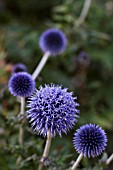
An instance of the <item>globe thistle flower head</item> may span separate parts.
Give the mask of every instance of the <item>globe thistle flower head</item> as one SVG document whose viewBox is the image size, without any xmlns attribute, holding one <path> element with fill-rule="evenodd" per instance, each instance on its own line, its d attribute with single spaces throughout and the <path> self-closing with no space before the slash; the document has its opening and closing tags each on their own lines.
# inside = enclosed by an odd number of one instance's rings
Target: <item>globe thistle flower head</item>
<svg viewBox="0 0 113 170">
<path fill-rule="evenodd" d="M 35 94 L 32 94 L 34 95 L 30 97 L 28 106 L 26 106 L 30 109 L 27 112 L 27 117 L 29 120 L 33 129 L 41 135 L 46 136 L 48 131 L 50 131 L 53 137 L 55 137 L 57 133 L 61 136 L 62 132 L 67 133 L 69 129 L 73 128 L 73 127 L 77 121 L 79 110 L 76 108 L 79 104 L 75 102 L 76 97 L 73 97 L 72 93 L 68 92 L 66 88 L 62 89 L 62 87 L 57 85 L 52 84 L 50 85 L 45 85 L 45 87 L 40 86 L 39 90 L 36 90 Z"/>
<path fill-rule="evenodd" d="M 27 72 L 27 68 L 24 64 L 20 63 L 16 64 L 14 64 L 12 70 L 13 75 L 14 73 L 23 72 Z"/>
<path fill-rule="evenodd" d="M 77 61 L 79 65 L 80 64 L 85 67 L 88 67 L 90 63 L 90 59 L 88 54 L 84 51 L 80 51 L 77 57 Z"/>
<path fill-rule="evenodd" d="M 90 58 L 88 54 L 84 51 L 80 51 L 76 57 L 75 56 L 73 63 L 74 61 L 75 69 L 78 70 L 82 70 L 83 72 L 83 69 L 85 73 L 88 68 L 90 64 Z"/>
<path fill-rule="evenodd" d="M 80 155 L 81 153 L 85 156 L 83 157 L 95 157 L 99 155 L 104 151 L 107 144 L 106 145 L 107 141 L 107 138 L 105 133 L 103 129 L 97 125 L 93 124 L 88 124 L 81 126 L 76 132 L 74 135 L 73 139 L 73 143 L 75 148 Z"/>
<path fill-rule="evenodd" d="M 39 41 L 39 45 L 41 49 L 44 53 L 47 52 L 51 53 L 50 54 L 50 55 L 54 55 L 52 56 L 63 53 L 65 49 L 67 44 L 67 40 L 65 35 L 61 30 L 54 28 L 50 28 L 52 29 L 49 29 L 42 33 L 42 34 Z"/>
<path fill-rule="evenodd" d="M 15 96 L 25 97 L 29 97 L 31 94 L 32 93 L 34 92 L 35 88 L 35 83 L 30 74 L 29 74 L 25 72 L 19 72 L 17 73 L 12 75 L 12 76 L 9 81 L 8 85 L 10 93 Z"/>
</svg>

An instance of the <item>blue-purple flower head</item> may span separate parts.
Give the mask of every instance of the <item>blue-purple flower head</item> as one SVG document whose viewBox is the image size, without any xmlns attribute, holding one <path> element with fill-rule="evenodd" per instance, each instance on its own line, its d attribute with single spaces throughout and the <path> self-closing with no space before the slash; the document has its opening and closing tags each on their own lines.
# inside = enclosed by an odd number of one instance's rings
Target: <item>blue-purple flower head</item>
<svg viewBox="0 0 113 170">
<path fill-rule="evenodd" d="M 80 51 L 76 59 L 77 64 L 80 65 L 87 67 L 88 67 L 90 63 L 90 59 L 88 54 L 84 51 Z"/>
<path fill-rule="evenodd" d="M 52 29 L 49 29 L 42 33 L 42 34 L 39 41 L 39 45 L 41 49 L 44 53 L 47 52 L 51 53 L 50 54 L 50 55 L 54 55 L 52 56 L 57 55 L 63 53 L 65 49 L 67 44 L 67 40 L 65 35 L 61 30 L 54 28 L 50 28 Z"/>
<path fill-rule="evenodd" d="M 27 68 L 24 64 L 20 63 L 16 63 L 18 64 L 14 64 L 12 70 L 13 75 L 14 73 L 23 72 L 27 72 Z"/>
<path fill-rule="evenodd" d="M 31 94 L 32 93 L 34 92 L 35 88 L 35 83 L 30 74 L 29 74 L 25 72 L 19 72 L 17 73 L 12 75 L 12 76 L 9 81 L 8 85 L 10 93 L 15 96 L 25 97 L 29 97 Z"/>
<path fill-rule="evenodd" d="M 75 101 L 76 97 L 73 97 L 73 95 L 70 91 L 69 93 L 66 88 L 62 89 L 62 87 L 57 85 L 52 84 L 50 85 L 45 85 L 43 88 L 41 85 L 39 90 L 36 90 L 35 94 L 29 99 L 29 103 L 27 107 L 30 109 L 27 112 L 27 117 L 29 120 L 33 129 L 41 135 L 46 136 L 48 131 L 50 131 L 53 137 L 55 137 L 57 133 L 61 136 L 62 132 L 67 133 L 69 129 L 73 128 L 73 127 L 77 121 L 79 111 L 76 106 L 80 105 L 76 102 Z"/>
<path fill-rule="evenodd" d="M 76 133 L 74 135 L 73 139 L 73 143 L 75 148 L 79 154 L 83 154 L 85 158 L 86 157 L 95 157 L 99 155 L 104 151 L 107 144 L 106 145 L 107 141 L 107 137 L 103 129 L 97 125 L 93 124 L 87 124 L 82 126 L 76 131 Z"/>
</svg>

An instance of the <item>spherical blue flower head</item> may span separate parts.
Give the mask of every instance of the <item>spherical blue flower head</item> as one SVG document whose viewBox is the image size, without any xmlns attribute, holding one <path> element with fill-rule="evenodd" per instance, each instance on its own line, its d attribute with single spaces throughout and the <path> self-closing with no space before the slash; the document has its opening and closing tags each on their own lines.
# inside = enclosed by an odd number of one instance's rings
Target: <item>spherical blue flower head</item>
<svg viewBox="0 0 113 170">
<path fill-rule="evenodd" d="M 32 93 L 34 92 L 35 88 L 35 83 L 30 74 L 29 74 L 25 72 L 20 72 L 13 74 L 13 75 L 10 79 L 8 85 L 10 93 L 15 96 L 25 97 L 29 97 L 31 94 Z"/>
<path fill-rule="evenodd" d="M 61 30 L 53 28 L 49 29 L 42 33 L 42 34 L 39 41 L 39 45 L 41 49 L 44 53 L 47 52 L 49 52 L 51 56 L 52 55 L 56 55 L 64 52 L 65 49 L 67 44 L 67 40 L 65 35 Z"/>
<path fill-rule="evenodd" d="M 25 72 L 27 72 L 27 68 L 24 64 L 20 63 L 16 64 L 14 64 L 12 69 L 12 73 Z"/>
<path fill-rule="evenodd" d="M 34 130 L 38 132 L 38 134 L 42 134 L 42 135 L 46 136 L 48 131 L 50 131 L 53 137 L 55 137 L 57 133 L 61 136 L 62 132 L 67 133 L 69 129 L 73 128 L 73 127 L 77 121 L 79 110 L 76 108 L 79 104 L 75 102 L 76 97 L 73 97 L 71 92 L 67 92 L 67 90 L 65 87 L 63 90 L 61 86 L 57 86 L 53 84 L 50 85 L 45 85 L 45 87 L 40 86 L 40 89 L 36 91 L 34 95 L 30 98 L 28 106 L 26 106 L 30 109 L 27 112 L 27 117 L 29 120 Z"/>
<path fill-rule="evenodd" d="M 93 124 L 88 124 L 81 126 L 76 132 L 74 135 L 73 142 L 75 148 L 80 155 L 81 153 L 86 157 L 95 157 L 99 155 L 104 151 L 107 144 L 106 145 L 107 141 L 107 138 L 105 133 L 103 129 L 97 125 Z"/>
</svg>

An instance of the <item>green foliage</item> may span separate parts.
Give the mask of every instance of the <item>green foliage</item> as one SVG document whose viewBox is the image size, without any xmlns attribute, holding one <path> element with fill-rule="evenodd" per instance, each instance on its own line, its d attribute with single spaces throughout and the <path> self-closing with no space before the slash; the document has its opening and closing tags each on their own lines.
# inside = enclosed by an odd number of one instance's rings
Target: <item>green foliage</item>
<svg viewBox="0 0 113 170">
<path fill-rule="evenodd" d="M 113 151 L 112 145 L 113 141 L 112 137 L 113 131 L 113 53 L 113 6 L 113 2 L 109 0 L 110 1 L 92 1 L 88 14 L 84 22 L 79 26 L 76 25 L 81 12 L 84 2 L 83 0 L 79 1 L 69 0 L 58 0 L 54 1 L 50 0 L 44 0 L 40 1 L 32 0 L 24 1 L 2 0 L 0 3 L 0 18 L 1 22 L 0 27 L 0 101 L 0 170 L 16 170 L 16 161 L 19 156 L 22 155 L 22 160 L 19 166 L 19 170 L 28 170 L 37 169 L 43 150 L 45 142 L 45 139 L 39 136 L 32 131 L 27 121 L 25 125 L 24 149 L 20 147 L 18 141 L 18 132 L 20 124 L 18 117 L 20 103 L 18 103 L 17 99 L 9 94 L 7 87 L 8 80 L 11 75 L 11 69 L 13 64 L 16 63 L 21 62 L 27 65 L 28 70 L 31 74 L 36 67 L 42 57 L 42 53 L 38 46 L 38 40 L 41 33 L 48 27 L 56 27 L 60 28 L 65 32 L 68 39 L 68 45 L 65 53 L 60 56 L 52 57 L 49 60 L 37 80 L 37 89 L 40 84 L 51 83 L 61 84 L 69 89 L 74 91 L 74 95 L 77 95 L 80 105 L 80 118 L 75 128 L 68 135 L 61 138 L 58 137 L 52 140 L 52 146 L 49 158 L 48 165 L 45 169 L 52 170 L 61 170 L 68 169 L 72 162 L 70 161 L 76 159 L 78 155 L 73 147 L 72 140 L 73 132 L 81 125 L 88 123 L 93 123 L 98 124 L 104 128 L 107 133 L 108 139 L 108 145 L 106 152 L 110 155 Z M 87 170 L 99 170 L 104 169 L 102 164 L 99 163 L 98 158 L 88 160 L 86 157 L 81 163 L 78 169 Z M 89 67 L 76 65 L 75 60 L 80 51 L 87 52 L 90 62 Z"/>
</svg>

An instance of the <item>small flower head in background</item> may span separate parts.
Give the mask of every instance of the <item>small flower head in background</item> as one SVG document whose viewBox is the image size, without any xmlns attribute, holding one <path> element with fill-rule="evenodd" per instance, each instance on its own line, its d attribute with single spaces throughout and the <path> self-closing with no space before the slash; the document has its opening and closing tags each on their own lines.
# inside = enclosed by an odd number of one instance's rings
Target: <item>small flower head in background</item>
<svg viewBox="0 0 113 170">
<path fill-rule="evenodd" d="M 88 53 L 84 51 L 80 51 L 76 57 L 74 61 L 76 69 L 80 69 L 82 67 L 83 68 L 87 68 L 90 64 L 90 58 Z"/>
<path fill-rule="evenodd" d="M 85 156 L 83 157 L 95 157 L 99 155 L 104 151 L 107 144 L 106 145 L 107 141 L 107 138 L 105 133 L 103 129 L 97 125 L 93 124 L 88 124 L 84 125 L 79 128 L 74 135 L 73 142 L 75 148 L 80 155 L 81 153 Z"/>
<path fill-rule="evenodd" d="M 44 53 L 47 52 L 49 52 L 51 56 L 52 55 L 56 55 L 64 52 L 65 49 L 67 44 L 67 40 L 65 35 L 61 30 L 54 28 L 50 28 L 52 29 L 49 29 L 42 33 L 42 34 L 39 41 L 39 45 L 41 49 Z"/>
<path fill-rule="evenodd" d="M 62 89 L 62 87 L 57 85 L 52 84 L 50 85 L 45 85 L 45 87 L 40 86 L 40 89 L 36 91 L 36 93 L 29 99 L 29 103 L 27 107 L 30 109 L 27 112 L 27 117 L 29 120 L 34 130 L 38 132 L 38 134 L 42 134 L 42 135 L 46 136 L 49 130 L 54 138 L 57 133 L 61 136 L 62 132 L 67 133 L 67 131 L 73 127 L 77 121 L 78 116 L 77 113 L 79 113 L 78 109 L 76 108 L 79 104 L 75 102 L 76 97 L 73 97 L 72 93 L 67 91 L 67 89 L 66 88 Z"/>
<path fill-rule="evenodd" d="M 8 85 L 10 93 L 15 96 L 25 97 L 29 97 L 31 94 L 32 93 L 34 92 L 35 88 L 35 83 L 30 74 L 29 74 L 25 72 L 19 72 L 17 73 L 12 75 L 12 76 L 9 81 Z"/>
<path fill-rule="evenodd" d="M 27 72 L 27 68 L 24 64 L 20 63 L 16 64 L 14 64 L 12 70 L 13 75 L 14 73 L 23 72 Z"/>
</svg>

